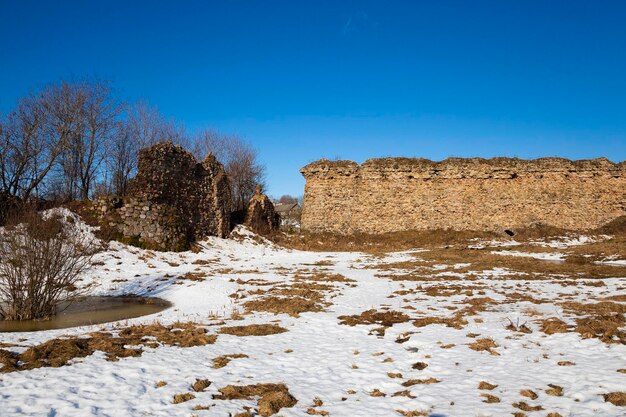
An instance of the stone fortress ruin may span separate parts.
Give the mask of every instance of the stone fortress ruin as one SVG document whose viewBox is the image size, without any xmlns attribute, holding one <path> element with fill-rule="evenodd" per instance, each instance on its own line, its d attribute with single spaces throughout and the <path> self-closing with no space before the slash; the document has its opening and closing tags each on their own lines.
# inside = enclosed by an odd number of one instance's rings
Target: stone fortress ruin
<svg viewBox="0 0 626 417">
<path fill-rule="evenodd" d="M 571 230 L 580 230 L 596 228 L 626 214 L 626 162 L 614 163 L 605 158 L 573 161 L 561 158 L 542 158 L 531 160 L 512 158 L 449 158 L 439 162 L 414 158 L 382 158 L 368 160 L 360 165 L 351 161 L 332 161 L 323 159 L 305 166 L 300 171 L 306 180 L 302 224 L 302 229 L 311 232 L 380 234 L 390 232 L 431 229 L 478 230 L 504 232 L 541 224 Z"/>
</svg>

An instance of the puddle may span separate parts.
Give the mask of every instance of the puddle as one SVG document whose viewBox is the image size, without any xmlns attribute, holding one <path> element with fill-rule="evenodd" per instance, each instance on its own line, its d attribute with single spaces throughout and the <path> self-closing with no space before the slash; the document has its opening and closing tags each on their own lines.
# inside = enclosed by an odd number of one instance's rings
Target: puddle
<svg viewBox="0 0 626 417">
<path fill-rule="evenodd" d="M 24 332 L 57 329 L 110 322 L 138 317 L 161 312 L 172 305 L 168 301 L 157 298 L 130 297 L 85 297 L 67 306 L 60 305 L 61 312 L 49 320 L 0 321 L 0 332 Z"/>
</svg>

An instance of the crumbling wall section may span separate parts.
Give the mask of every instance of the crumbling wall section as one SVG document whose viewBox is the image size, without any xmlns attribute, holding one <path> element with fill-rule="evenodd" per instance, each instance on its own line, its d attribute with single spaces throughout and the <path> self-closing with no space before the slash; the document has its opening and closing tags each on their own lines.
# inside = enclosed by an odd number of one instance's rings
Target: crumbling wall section
<svg viewBox="0 0 626 417">
<path fill-rule="evenodd" d="M 371 159 L 360 165 L 350 161 L 335 161 L 321 160 L 305 166 L 301 171 L 306 180 L 302 226 L 304 230 L 317 232 L 378 234 L 397 231 L 437 229 L 500 231 L 542 224 L 573 230 L 595 228 L 626 214 L 626 163 L 615 164 L 605 158 L 575 161 L 559 158 L 543 158 L 532 160 L 523 160 L 515 158 L 451 158 L 438 162 L 423 159 L 405 158 Z"/>
<path fill-rule="evenodd" d="M 131 182 L 128 195 L 121 199 L 111 198 L 100 199 L 94 202 L 94 208 L 102 223 L 117 230 L 122 236 L 123 240 L 159 250 L 183 250 L 188 248 L 191 241 L 210 236 L 226 237 L 230 230 L 230 186 L 222 164 L 217 161 L 213 155 L 209 155 L 203 162 L 198 162 L 194 156 L 179 146 L 167 141 L 142 150 L 139 155 L 138 174 Z"/>
</svg>

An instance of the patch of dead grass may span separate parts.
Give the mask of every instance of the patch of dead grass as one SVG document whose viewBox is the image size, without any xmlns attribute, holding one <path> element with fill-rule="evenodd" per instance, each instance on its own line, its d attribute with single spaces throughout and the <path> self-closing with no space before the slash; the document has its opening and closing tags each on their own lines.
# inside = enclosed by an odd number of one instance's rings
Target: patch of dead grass
<svg viewBox="0 0 626 417">
<path fill-rule="evenodd" d="M 57 338 L 29 348 L 19 354 L 0 349 L 0 361 L 3 365 L 0 372 L 8 372 L 32 369 L 42 367 L 60 367 L 66 365 L 71 359 L 88 357 L 96 351 L 105 352 L 109 361 L 116 361 L 121 358 L 142 356 L 143 351 L 142 346 L 156 348 L 162 345 L 185 347 L 202 346 L 215 343 L 217 336 L 207 334 L 207 330 L 194 323 L 177 323 L 167 326 L 157 323 L 147 325 L 140 325 L 124 328 L 119 331 L 117 336 L 104 332 L 91 333 L 90 337 L 82 338 L 75 337 L 67 338 Z"/>
<path fill-rule="evenodd" d="M 229 355 L 224 355 L 213 358 L 214 366 L 213 364 L 212 368 L 217 369 L 222 368 L 228 365 L 232 359 L 247 358 L 249 357 L 245 354 L 227 354 Z"/>
<path fill-rule="evenodd" d="M 467 345 L 469 348 L 476 351 L 484 351 L 488 352 L 492 355 L 497 356 L 501 355 L 495 350 L 498 346 L 493 339 L 489 338 L 481 338 Z"/>
<path fill-rule="evenodd" d="M 603 395 L 605 402 L 609 402 L 617 406 L 626 406 L 626 392 L 611 392 Z"/>
<path fill-rule="evenodd" d="M 241 386 L 229 385 L 219 389 L 220 394 L 213 395 L 213 399 L 218 400 L 240 400 L 242 399 L 249 400 L 255 397 L 259 398 L 257 403 L 259 416 L 267 417 L 275 414 L 283 408 L 291 408 L 297 403 L 297 399 L 290 394 L 285 384 L 264 383 L 258 384 Z"/>
<path fill-rule="evenodd" d="M 288 330 L 278 325 L 274 324 L 253 324 L 249 325 L 239 326 L 224 327 L 220 328 L 219 333 L 237 336 L 265 336 L 283 333 L 288 331 Z"/>
</svg>

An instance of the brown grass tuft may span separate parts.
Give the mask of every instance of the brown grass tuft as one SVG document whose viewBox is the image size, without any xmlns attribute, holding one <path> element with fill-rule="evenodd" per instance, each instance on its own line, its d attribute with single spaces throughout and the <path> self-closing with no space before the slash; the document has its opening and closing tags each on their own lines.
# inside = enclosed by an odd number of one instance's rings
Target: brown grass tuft
<svg viewBox="0 0 626 417">
<path fill-rule="evenodd" d="M 481 381 L 478 386 L 478 389 L 481 390 L 492 390 L 499 386 L 498 385 L 492 384 L 491 384 L 485 381 Z"/>
<path fill-rule="evenodd" d="M 173 397 L 172 403 L 174 404 L 178 404 L 189 401 L 195 399 L 195 395 L 191 393 L 185 393 L 181 394 L 175 394 Z"/>
<path fill-rule="evenodd" d="M 603 395 L 605 402 L 609 402 L 617 406 L 626 406 L 626 392 L 612 392 Z"/>
<path fill-rule="evenodd" d="M 565 322 L 555 317 L 544 319 L 539 321 L 541 327 L 541 331 L 549 335 L 557 333 L 564 333 L 568 331 L 569 327 Z"/>
<path fill-rule="evenodd" d="M 264 336 L 278 334 L 283 333 L 289 331 L 282 327 L 275 324 L 250 324 L 252 325 L 238 326 L 226 327 L 222 327 L 219 331 L 220 334 L 225 334 L 239 336 Z"/>
<path fill-rule="evenodd" d="M 499 356 L 500 355 L 497 351 L 493 350 L 498 347 L 494 340 L 489 338 L 483 338 L 475 341 L 475 342 L 468 344 L 469 348 L 476 351 L 486 351 L 495 356 Z"/>
<path fill-rule="evenodd" d="M 480 394 L 480 396 L 486 399 L 482 401 L 485 403 L 498 403 L 500 402 L 500 398 L 494 395 L 489 394 L 485 393 Z"/>
<path fill-rule="evenodd" d="M 560 386 L 553 384 L 549 384 L 547 385 L 551 388 L 544 391 L 549 395 L 554 396 L 563 396 L 563 388 Z"/>
<path fill-rule="evenodd" d="M 532 399 L 530 400 L 534 400 L 538 398 L 538 395 L 533 391 L 529 389 L 524 389 L 520 391 L 520 395 Z"/>
<path fill-rule="evenodd" d="M 229 355 L 225 355 L 213 358 L 214 366 L 213 364 L 212 368 L 217 369 L 225 367 L 232 359 L 247 358 L 248 358 L 248 356 L 244 354 L 227 354 Z"/>
<path fill-rule="evenodd" d="M 512 403 L 513 407 L 517 408 L 523 411 L 539 411 L 543 410 L 543 407 L 539 405 L 535 406 L 530 405 L 525 402 L 521 401 L 522 402 Z"/>
<path fill-rule="evenodd" d="M 211 381 L 207 379 L 195 379 L 197 380 L 193 383 L 192 388 L 195 392 L 202 392 L 211 385 Z"/>
<path fill-rule="evenodd" d="M 360 315 L 344 316 L 339 316 L 340 324 L 352 326 L 359 325 L 370 325 L 374 324 L 386 327 L 390 327 L 398 323 L 403 323 L 409 321 L 409 316 L 404 313 L 395 311 L 379 311 L 373 309 L 362 312 Z"/>
<path fill-rule="evenodd" d="M 425 385 L 431 384 L 438 383 L 441 381 L 440 380 L 430 377 L 432 378 L 422 379 L 414 379 L 408 380 L 402 383 L 401 385 L 405 387 L 410 387 L 414 385 L 423 384 L 427 384 Z"/>
<path fill-rule="evenodd" d="M 253 385 L 239 386 L 229 385 L 219 389 L 220 395 L 213 395 L 213 399 L 220 400 L 228 400 L 251 399 L 251 397 L 260 397 L 258 401 L 259 415 L 267 417 L 277 413 L 280 409 L 293 407 L 297 401 L 289 392 L 287 387 L 283 384 L 257 384 Z"/>
</svg>

